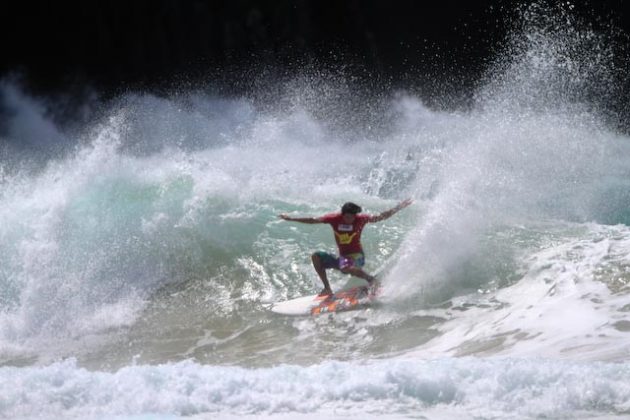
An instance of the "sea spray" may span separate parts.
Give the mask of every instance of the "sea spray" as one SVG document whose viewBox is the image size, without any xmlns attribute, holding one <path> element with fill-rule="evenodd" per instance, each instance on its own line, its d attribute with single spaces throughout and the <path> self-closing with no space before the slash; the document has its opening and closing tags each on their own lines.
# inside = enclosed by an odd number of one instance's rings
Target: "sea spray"
<svg viewBox="0 0 630 420">
<path fill-rule="evenodd" d="M 616 205 L 627 196 L 617 188 L 627 177 L 627 163 L 630 151 L 627 138 L 608 128 L 607 123 L 615 118 L 604 113 L 618 93 L 619 86 L 615 64 L 615 46 L 608 43 L 605 35 L 584 27 L 564 9 L 555 13 L 538 3 L 520 10 L 521 18 L 506 43 L 505 51 L 497 55 L 477 93 L 473 109 L 465 115 L 452 113 L 441 135 L 450 142 L 442 141 L 438 170 L 426 175 L 419 171 L 417 196 L 427 190 L 425 178 L 432 180 L 431 197 L 414 230 L 408 235 L 400 252 L 400 261 L 390 274 L 391 293 L 397 297 L 421 294 L 430 301 L 444 298 L 466 287 L 474 289 L 480 285 L 459 269 L 464 261 L 474 259 L 480 245 L 478 240 L 489 231 L 503 225 L 542 219 L 558 219 L 576 221 L 626 222 L 626 212 Z M 404 286 L 395 285 L 395 279 L 413 279 Z M 608 204 L 613 199 L 617 210 L 611 211 Z"/>
</svg>

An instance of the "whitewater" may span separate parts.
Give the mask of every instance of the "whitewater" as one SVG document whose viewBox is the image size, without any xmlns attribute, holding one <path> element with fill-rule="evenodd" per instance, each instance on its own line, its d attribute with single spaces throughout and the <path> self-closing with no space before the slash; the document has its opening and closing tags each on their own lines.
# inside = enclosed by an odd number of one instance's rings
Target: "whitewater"
<svg viewBox="0 0 630 420">
<path fill-rule="evenodd" d="M 60 120 L 58 101 L 31 96 L 11 79 L 1 83 L 2 134 L 0 173 L 0 417 L 16 419 L 55 418 L 123 419 L 236 418 L 302 419 L 329 418 L 439 419 L 626 418 L 630 415 L 630 139 L 619 127 L 609 105 L 617 100 L 622 84 L 613 40 L 570 17 L 570 10 L 549 12 L 534 6 L 525 10 L 469 102 L 458 105 L 423 100 L 421 92 L 372 90 L 344 73 L 316 68 L 236 98 L 200 88 L 165 95 L 131 92 L 109 100 L 96 100 Z M 333 235 L 326 225 L 291 224 L 278 218 L 279 213 L 312 217 L 336 210 L 347 200 L 361 204 L 366 212 L 378 213 L 409 197 L 415 204 L 383 222 L 366 226 L 363 236 L 367 271 L 376 273 L 384 285 L 381 299 L 365 309 L 317 317 L 289 317 L 270 312 L 269 303 L 315 293 L 322 288 L 309 260 L 313 250 L 335 251 Z M 338 290 L 351 279 L 331 272 L 332 289 Z"/>
</svg>

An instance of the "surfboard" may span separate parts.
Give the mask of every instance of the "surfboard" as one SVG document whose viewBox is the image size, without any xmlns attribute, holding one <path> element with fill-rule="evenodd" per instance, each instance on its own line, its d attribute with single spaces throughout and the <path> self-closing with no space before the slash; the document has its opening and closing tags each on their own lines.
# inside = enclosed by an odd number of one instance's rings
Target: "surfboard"
<svg viewBox="0 0 630 420">
<path fill-rule="evenodd" d="M 316 315 L 346 311 L 363 307 L 373 302 L 376 298 L 380 289 L 371 289 L 366 286 L 357 286 L 328 295 L 322 296 L 314 295 L 297 298 L 272 304 L 270 308 L 273 312 L 286 315 Z"/>
</svg>

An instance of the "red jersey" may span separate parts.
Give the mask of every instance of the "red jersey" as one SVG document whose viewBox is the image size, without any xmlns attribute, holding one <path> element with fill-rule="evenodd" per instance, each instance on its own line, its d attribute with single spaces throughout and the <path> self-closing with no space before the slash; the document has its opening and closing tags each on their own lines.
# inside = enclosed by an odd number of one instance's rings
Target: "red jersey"
<svg viewBox="0 0 630 420">
<path fill-rule="evenodd" d="M 331 225 L 334 232 L 336 242 L 339 249 L 339 254 L 343 256 L 356 253 L 361 253 L 363 252 L 360 240 L 362 231 L 365 225 L 371 221 L 371 216 L 364 214 L 357 214 L 352 224 L 348 224 L 344 222 L 342 213 L 330 213 L 319 218 L 320 221 Z"/>
</svg>

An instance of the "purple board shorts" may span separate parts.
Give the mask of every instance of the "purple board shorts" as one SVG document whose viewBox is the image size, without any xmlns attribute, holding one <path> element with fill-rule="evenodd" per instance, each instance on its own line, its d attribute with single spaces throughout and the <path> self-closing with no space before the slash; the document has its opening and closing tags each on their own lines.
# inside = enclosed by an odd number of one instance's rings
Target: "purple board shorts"
<svg viewBox="0 0 630 420">
<path fill-rule="evenodd" d="M 321 251 L 315 253 L 319 256 L 323 266 L 326 269 L 337 269 L 341 270 L 353 267 L 360 268 L 364 266 L 365 262 L 364 253 L 356 253 L 338 257 L 334 255 Z"/>
</svg>

